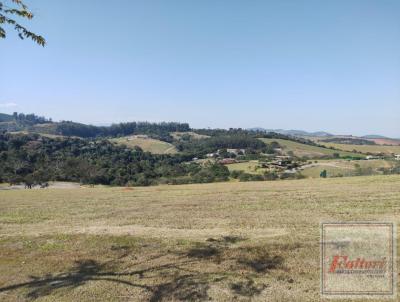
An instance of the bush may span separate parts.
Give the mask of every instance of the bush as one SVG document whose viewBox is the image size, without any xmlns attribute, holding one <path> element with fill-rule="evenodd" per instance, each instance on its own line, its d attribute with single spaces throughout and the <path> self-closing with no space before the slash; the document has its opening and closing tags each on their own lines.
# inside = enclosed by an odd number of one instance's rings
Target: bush
<svg viewBox="0 0 400 302">
<path fill-rule="evenodd" d="M 259 174 L 242 173 L 241 175 L 240 173 L 239 180 L 240 182 L 253 181 L 261 181 L 265 180 L 263 176 Z"/>
<path fill-rule="evenodd" d="M 279 178 L 277 174 L 274 172 L 265 172 L 264 175 L 264 179 L 267 180 L 275 180 Z"/>
<path fill-rule="evenodd" d="M 235 170 L 231 172 L 230 175 L 232 178 L 236 179 L 240 177 L 240 175 L 244 173 L 243 171 Z"/>
</svg>

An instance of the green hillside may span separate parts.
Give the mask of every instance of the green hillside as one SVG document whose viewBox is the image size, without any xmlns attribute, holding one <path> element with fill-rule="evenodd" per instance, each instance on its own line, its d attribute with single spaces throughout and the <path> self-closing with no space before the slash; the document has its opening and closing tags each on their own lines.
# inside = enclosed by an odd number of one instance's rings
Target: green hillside
<svg viewBox="0 0 400 302">
<path fill-rule="evenodd" d="M 315 146 L 305 144 L 289 140 L 282 139 L 268 138 L 260 138 L 263 142 L 268 143 L 277 142 L 282 148 L 283 153 L 287 154 L 291 151 L 296 156 L 301 157 L 305 156 L 308 157 L 317 158 L 327 156 L 331 156 L 335 153 L 338 153 L 342 157 L 346 156 L 350 156 L 359 157 L 364 155 L 351 152 L 345 151 L 334 150 L 326 148 Z"/>
</svg>

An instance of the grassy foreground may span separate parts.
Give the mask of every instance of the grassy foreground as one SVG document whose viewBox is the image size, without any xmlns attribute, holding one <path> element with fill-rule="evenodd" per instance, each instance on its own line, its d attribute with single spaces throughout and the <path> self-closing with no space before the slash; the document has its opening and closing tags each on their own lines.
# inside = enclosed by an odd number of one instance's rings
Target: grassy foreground
<svg viewBox="0 0 400 302">
<path fill-rule="evenodd" d="M 0 191 L 0 301 L 184 301 L 210 300 L 217 301 L 319 301 L 319 222 L 324 221 L 392 220 L 398 222 L 400 215 L 400 176 L 372 176 L 364 177 L 295 180 L 270 182 L 225 183 L 137 188 L 92 188 Z"/>
</svg>

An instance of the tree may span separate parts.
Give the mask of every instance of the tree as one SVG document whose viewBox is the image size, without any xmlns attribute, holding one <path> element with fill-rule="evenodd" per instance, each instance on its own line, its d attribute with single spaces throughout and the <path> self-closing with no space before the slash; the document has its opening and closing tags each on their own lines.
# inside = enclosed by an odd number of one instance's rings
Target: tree
<svg viewBox="0 0 400 302">
<path fill-rule="evenodd" d="M 22 39 L 29 38 L 41 46 L 45 46 L 46 42 L 43 37 L 32 32 L 23 26 L 12 17 L 16 16 L 27 19 L 31 20 L 34 16 L 32 12 L 28 10 L 28 7 L 20 0 L 6 0 L 4 1 L 0 1 L 0 38 L 6 38 L 6 32 L 4 28 L 3 29 L 3 24 L 7 24 L 13 27 L 18 32 L 18 36 Z M 7 5 L 7 2 L 10 2 L 10 5 Z"/>
<path fill-rule="evenodd" d="M 321 171 L 320 176 L 322 178 L 326 178 L 327 176 L 327 172 L 328 171 L 325 170 Z"/>
</svg>

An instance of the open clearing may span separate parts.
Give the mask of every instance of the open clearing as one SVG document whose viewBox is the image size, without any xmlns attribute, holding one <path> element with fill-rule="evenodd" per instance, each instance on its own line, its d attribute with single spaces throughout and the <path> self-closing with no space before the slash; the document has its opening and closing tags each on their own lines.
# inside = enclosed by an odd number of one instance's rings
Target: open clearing
<svg viewBox="0 0 400 302">
<path fill-rule="evenodd" d="M 400 146 L 400 139 L 382 138 L 376 138 L 374 139 L 369 139 L 369 140 L 374 142 L 379 145 L 391 145 Z"/>
<path fill-rule="evenodd" d="M 326 170 L 328 177 L 347 176 L 354 176 L 356 172 L 356 165 L 358 165 L 361 169 L 365 171 L 367 169 L 371 171 L 370 173 L 378 174 L 382 174 L 382 172 L 377 171 L 381 168 L 392 168 L 396 163 L 395 161 L 383 160 L 350 160 L 352 161 L 344 160 L 319 160 L 308 165 L 304 166 L 301 172 L 304 176 L 310 177 L 314 177 L 319 178 L 322 170 Z"/>
<path fill-rule="evenodd" d="M 319 222 L 324 221 L 360 221 L 379 220 L 400 222 L 400 176 L 371 176 L 364 177 L 237 183 L 223 183 L 132 188 L 86 188 L 0 191 L 0 301 L 191 301 L 202 300 L 225 301 L 319 301 Z"/>
<path fill-rule="evenodd" d="M 262 138 L 260 139 L 266 143 L 276 142 L 283 148 L 283 152 L 287 154 L 291 150 L 295 156 L 302 157 L 304 156 L 309 157 L 322 157 L 328 155 L 332 155 L 337 152 L 341 156 L 353 156 L 358 157 L 363 156 L 356 153 L 345 151 L 334 150 L 326 148 L 304 144 L 288 140 L 282 139 L 276 139 Z"/>
<path fill-rule="evenodd" d="M 258 160 L 253 160 L 249 161 L 237 163 L 233 163 L 233 164 L 226 165 L 230 172 L 231 171 L 244 171 L 245 173 L 258 174 L 259 174 L 267 169 L 257 168 L 259 165 L 259 164 Z"/>
<path fill-rule="evenodd" d="M 320 144 L 324 145 L 328 147 L 333 147 L 341 150 L 350 151 L 356 150 L 356 151 L 364 153 L 372 153 L 376 154 L 380 153 L 389 154 L 400 154 L 400 146 L 390 145 L 391 146 L 381 145 L 361 145 L 341 144 L 333 143 L 317 142 Z"/>
<path fill-rule="evenodd" d="M 132 136 L 124 137 L 112 139 L 109 140 L 118 144 L 123 144 L 127 146 L 132 148 L 136 146 L 140 147 L 144 151 L 146 151 L 155 154 L 173 154 L 178 153 L 176 149 L 172 144 L 162 141 L 156 139 L 148 138 L 140 138 Z"/>
<path fill-rule="evenodd" d="M 192 139 L 203 139 L 211 137 L 209 136 L 200 134 L 190 131 L 188 132 L 172 132 L 170 133 L 173 138 L 176 139 L 182 139 L 182 137 L 186 136 L 191 138 Z"/>
<path fill-rule="evenodd" d="M 310 161 L 310 164 L 306 164 L 299 170 L 303 176 L 314 178 L 319 178 L 322 170 L 326 170 L 328 177 L 347 176 L 356 176 L 356 164 L 365 171 L 367 169 L 371 170 L 370 174 L 382 174 L 382 172 L 377 171 L 381 168 L 386 168 L 386 169 L 394 167 L 397 162 L 393 160 L 383 160 L 379 159 L 375 160 L 345 160 L 341 159 L 333 160 L 323 160 L 319 159 L 319 160 Z M 226 165 L 230 171 L 241 171 L 252 174 L 261 174 L 268 170 L 260 167 L 259 161 L 255 160 Z"/>
</svg>

